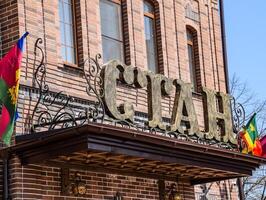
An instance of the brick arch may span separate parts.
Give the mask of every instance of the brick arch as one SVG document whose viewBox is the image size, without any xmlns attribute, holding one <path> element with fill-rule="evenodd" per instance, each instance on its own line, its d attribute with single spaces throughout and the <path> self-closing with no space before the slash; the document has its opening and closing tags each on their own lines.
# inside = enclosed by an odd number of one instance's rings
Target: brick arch
<svg viewBox="0 0 266 200">
<path fill-rule="evenodd" d="M 195 34 L 196 37 L 198 35 L 198 31 L 197 28 L 196 28 L 191 25 L 187 24 L 186 26 L 186 30 L 189 30 L 192 34 L 193 32 L 193 36 Z"/>
<path fill-rule="evenodd" d="M 154 6 L 155 24 L 155 28 L 156 40 L 157 48 L 158 66 L 158 72 L 162 74 L 164 74 L 164 61 L 163 56 L 162 39 L 161 23 L 160 16 L 160 6 L 159 1 L 155 0 L 143 0 L 143 2 L 146 1 L 150 3 Z"/>
<path fill-rule="evenodd" d="M 186 32 L 188 32 L 188 31 L 192 34 L 193 38 L 193 44 L 194 60 L 195 64 L 194 62 L 195 69 L 194 67 L 194 73 L 196 84 L 195 92 L 199 92 L 202 86 L 201 79 L 201 70 L 200 61 L 199 50 L 199 46 L 198 41 L 199 43 L 198 37 L 198 33 L 197 29 L 193 27 L 190 25 L 186 25 Z"/>
</svg>

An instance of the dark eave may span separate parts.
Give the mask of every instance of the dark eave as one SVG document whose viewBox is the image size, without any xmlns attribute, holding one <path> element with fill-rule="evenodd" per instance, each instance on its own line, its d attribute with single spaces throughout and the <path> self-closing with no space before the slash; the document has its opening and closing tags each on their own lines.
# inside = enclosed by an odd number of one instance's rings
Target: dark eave
<svg viewBox="0 0 266 200">
<path fill-rule="evenodd" d="M 113 173 L 126 173 L 133 174 L 137 176 L 154 177 L 163 178 L 171 180 L 180 178 L 188 180 L 192 184 L 196 184 L 252 175 L 252 171 L 261 165 L 266 163 L 265 159 L 243 154 L 237 152 L 209 146 L 183 141 L 125 128 L 108 125 L 93 123 L 78 127 L 52 132 L 45 132 L 16 137 L 17 145 L 9 148 L 9 152 L 18 155 L 23 165 L 39 163 L 53 165 L 58 167 L 68 165 L 72 167 L 94 170 L 112 170 Z"/>
</svg>

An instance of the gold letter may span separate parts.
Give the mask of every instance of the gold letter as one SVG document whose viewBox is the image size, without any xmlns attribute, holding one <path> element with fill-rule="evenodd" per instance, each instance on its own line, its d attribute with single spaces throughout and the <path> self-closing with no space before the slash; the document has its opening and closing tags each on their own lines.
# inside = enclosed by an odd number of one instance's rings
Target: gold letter
<svg viewBox="0 0 266 200">
<path fill-rule="evenodd" d="M 107 113 L 108 114 L 116 119 L 133 121 L 134 113 L 134 109 L 132 104 L 128 102 L 126 102 L 118 107 L 120 108 L 119 110 L 116 104 L 116 91 L 117 81 L 120 77 L 123 82 L 127 84 L 133 84 L 134 80 L 134 68 L 128 66 L 124 66 L 116 60 L 112 60 L 104 66 L 103 67 L 103 74 L 102 74 L 104 82 L 104 86 L 103 90 L 104 94 L 103 101 L 104 101 Z"/>
<path fill-rule="evenodd" d="M 216 140 L 226 142 L 230 141 L 231 143 L 236 144 L 236 139 L 233 134 L 232 120 L 231 111 L 230 99 L 230 95 L 225 94 L 221 93 L 217 93 L 206 88 L 203 88 L 204 100 L 204 107 L 205 107 L 204 111 L 205 115 L 204 114 L 205 120 L 206 134 L 206 138 L 211 139 L 215 138 Z M 223 129 L 223 133 L 219 133 L 217 129 L 218 129 L 218 124 L 220 124 L 222 129 Z M 219 101 L 217 101 L 216 95 L 219 99 Z"/>
<path fill-rule="evenodd" d="M 187 123 L 188 130 L 187 130 L 189 135 L 193 135 L 195 134 L 200 137 L 202 137 L 202 134 L 200 133 L 196 114 L 194 106 L 192 99 L 192 87 L 190 83 L 184 83 L 183 81 L 179 80 L 175 80 L 174 83 L 176 87 L 176 91 L 174 104 L 173 111 L 171 119 L 171 131 L 176 131 L 177 129 L 179 133 L 184 133 L 184 130 L 182 126 L 181 127 L 181 122 Z"/>
<path fill-rule="evenodd" d="M 153 73 L 149 73 L 147 76 L 148 80 L 148 108 L 149 122 L 149 126 L 154 128 L 158 126 L 161 129 L 166 130 L 166 126 L 167 125 L 163 124 L 162 118 L 161 103 L 162 95 L 169 95 L 172 89 L 172 81 L 164 76 L 159 74 L 155 75 Z"/>
</svg>

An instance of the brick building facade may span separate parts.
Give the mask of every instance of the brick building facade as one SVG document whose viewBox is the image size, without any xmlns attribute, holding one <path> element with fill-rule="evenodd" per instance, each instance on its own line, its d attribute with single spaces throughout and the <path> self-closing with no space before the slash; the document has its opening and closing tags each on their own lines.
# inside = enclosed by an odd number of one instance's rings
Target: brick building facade
<svg viewBox="0 0 266 200">
<path fill-rule="evenodd" d="M 149 66 L 155 53 L 155 72 L 173 79 L 179 79 L 194 86 L 193 98 L 200 129 L 205 131 L 203 100 L 199 90 L 203 87 L 227 94 L 227 74 L 224 60 L 222 34 L 219 6 L 218 0 L 151 0 L 147 1 L 152 7 L 151 13 L 146 13 L 143 0 L 75 0 L 71 1 L 51 0 L 0 0 L 1 51 L 3 56 L 24 32 L 28 31 L 30 34 L 25 43 L 25 48 L 21 70 L 21 75 L 18 105 L 19 118 L 15 130 L 16 136 L 24 136 L 29 134 L 31 126 L 33 110 L 39 95 L 37 85 L 33 85 L 34 71 L 37 66 L 34 59 L 42 57 L 41 53 L 34 55 L 34 48 L 37 38 L 42 38 L 44 42 L 40 45 L 44 53 L 44 61 L 46 69 L 46 75 L 45 80 L 49 87 L 51 93 L 62 91 L 76 99 L 74 103 L 86 102 L 94 98 L 88 98 L 86 91 L 87 84 L 82 71 L 85 60 L 99 53 L 103 54 L 104 50 L 110 43 L 104 46 L 103 40 L 110 36 L 104 35 L 101 8 L 101 2 L 109 6 L 114 3 L 120 14 L 122 34 L 121 40 L 111 37 L 107 39 L 114 41 L 116 45 L 122 44 L 122 60 L 127 64 L 138 68 L 144 71 L 151 70 Z M 7 183 L 5 183 L 4 166 L 5 159 L 1 162 L 0 179 L 1 187 L 0 197 L 4 198 L 7 192 L 10 199 L 33 199 L 56 200 L 84 199 L 99 200 L 113 199 L 117 192 L 121 194 L 124 200 L 158 200 L 160 195 L 158 178 L 154 176 L 146 176 L 136 175 L 108 169 L 109 162 L 121 162 L 126 164 L 127 160 L 120 160 L 116 157 L 108 157 L 109 153 L 86 154 L 91 161 L 103 159 L 101 163 L 104 169 L 90 167 L 90 160 L 87 164 L 88 167 L 69 167 L 69 178 L 73 179 L 75 172 L 79 172 L 82 182 L 86 184 L 87 191 L 85 195 L 66 194 L 62 192 L 62 167 L 52 165 L 53 160 L 34 163 L 23 159 L 25 154 L 22 149 L 18 157 L 16 153 L 20 151 L 14 144 L 19 142 L 14 138 L 13 143 L 14 151 L 8 158 L 8 176 Z M 210 183 L 206 182 L 195 186 L 186 181 L 178 181 L 177 188 L 183 200 L 202 199 L 238 199 L 239 190 L 235 179 L 231 180 L 225 179 Z M 148 113 L 148 106 L 146 90 L 142 88 L 135 90 L 122 86 L 117 89 L 118 104 L 126 100 L 131 102 L 137 112 Z M 146 16 L 153 20 L 154 26 L 148 30 L 153 30 L 155 50 L 151 55 L 148 49 L 147 34 L 145 24 Z M 171 96 L 162 99 L 162 114 L 164 118 L 170 118 L 175 98 Z M 63 1 L 64 6 L 71 5 L 72 23 L 60 20 L 60 5 Z M 66 47 L 62 37 L 68 37 L 62 33 L 62 26 L 73 28 L 73 46 Z M 56 155 L 66 163 L 76 159 L 69 154 Z M 173 180 L 165 180 L 166 188 L 170 186 Z M 204 168 L 192 172 L 201 174 Z M 68 50 L 73 50 L 72 54 L 68 54 Z M 62 141 L 62 148 L 67 148 Z M 191 32 L 191 40 L 187 34 Z M 191 52 L 187 50 L 192 46 Z M 115 46 L 111 46 L 115 52 Z M 68 56 L 74 56 L 72 60 Z M 3 159 L 6 154 L 2 153 Z M 66 51 L 64 55 L 62 48 Z M 104 62 L 100 60 L 100 65 Z"/>
</svg>

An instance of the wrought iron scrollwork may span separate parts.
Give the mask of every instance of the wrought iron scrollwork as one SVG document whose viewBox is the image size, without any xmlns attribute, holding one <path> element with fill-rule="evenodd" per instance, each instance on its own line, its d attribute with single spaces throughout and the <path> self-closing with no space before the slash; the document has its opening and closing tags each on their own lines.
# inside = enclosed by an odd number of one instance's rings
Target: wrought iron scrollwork
<svg viewBox="0 0 266 200">
<path fill-rule="evenodd" d="M 56 93 L 50 90 L 49 86 L 46 81 L 46 76 L 47 70 L 46 65 L 44 62 L 44 52 L 40 46 L 43 42 L 41 38 L 38 38 L 35 44 L 34 53 L 34 67 L 33 86 L 38 89 L 38 98 L 33 111 L 32 116 L 31 128 L 31 132 L 36 132 L 37 129 L 46 130 L 50 130 L 58 128 L 65 128 L 75 126 L 82 124 L 86 121 L 87 117 L 87 110 L 82 109 L 71 106 L 75 98 L 69 96 L 65 94 L 61 91 Z"/>
<path fill-rule="evenodd" d="M 233 128 L 235 133 L 238 133 L 245 124 L 244 125 L 246 118 L 245 110 L 242 104 L 236 102 L 235 98 L 233 96 L 231 99 L 232 121 L 233 119 Z"/>
<path fill-rule="evenodd" d="M 33 88 L 37 88 L 37 93 L 38 97 L 32 114 L 31 131 L 32 132 L 65 128 L 82 125 L 89 121 L 117 126 L 143 132 L 150 134 L 158 135 L 179 140 L 184 141 L 234 150 L 237 148 L 234 145 L 214 140 L 209 140 L 205 138 L 201 138 L 196 135 L 190 135 L 182 133 L 162 130 L 158 128 L 152 128 L 147 125 L 148 117 L 146 113 L 139 113 L 139 117 L 135 112 L 135 118 L 133 122 L 117 120 L 107 116 L 105 112 L 105 106 L 103 101 L 104 95 L 104 82 L 101 74 L 103 70 L 102 65 L 98 64 L 102 56 L 98 54 L 93 58 L 89 58 L 84 62 L 83 75 L 87 85 L 86 88 L 86 92 L 89 98 L 81 100 L 70 96 L 61 91 L 57 92 L 51 91 L 46 81 L 47 70 L 46 63 L 44 63 L 44 53 L 41 47 L 42 43 L 42 39 L 40 38 L 36 40 L 34 52 L 35 57 L 34 62 Z M 231 102 L 234 130 L 237 133 L 243 125 L 245 121 L 245 112 L 243 106 L 235 101 L 234 97 Z M 164 119 L 166 124 L 169 124 L 169 119 Z"/>
<path fill-rule="evenodd" d="M 102 55 L 98 54 L 94 57 L 96 58 L 91 58 L 87 59 L 84 63 L 84 68 L 83 70 L 84 74 L 87 84 L 86 91 L 89 96 L 94 96 L 96 99 L 96 101 L 91 102 L 91 106 L 90 104 L 88 110 L 88 115 L 89 119 L 91 119 L 96 122 L 103 122 L 105 117 L 105 113 L 104 106 L 102 99 L 104 94 L 103 91 L 103 80 L 100 73 L 102 69 L 100 64 L 99 63 L 99 58 L 100 60 Z"/>
<path fill-rule="evenodd" d="M 144 124 L 126 121 L 124 120 L 119 120 L 109 119 L 109 124 L 120 127 L 134 130 L 144 132 L 148 134 L 156 135 L 176 139 L 180 141 L 184 141 L 194 143 L 211 146 L 225 149 L 235 151 L 237 150 L 237 146 L 233 144 L 215 140 L 216 139 L 212 139 L 200 138 L 196 135 L 189 135 L 184 133 L 180 133 L 177 131 L 168 131 L 162 130 L 158 128 L 151 128 Z"/>
</svg>

